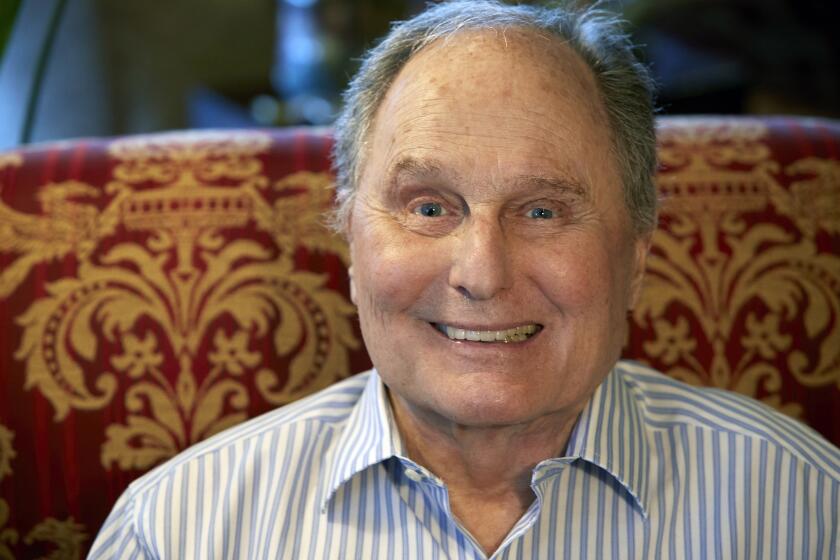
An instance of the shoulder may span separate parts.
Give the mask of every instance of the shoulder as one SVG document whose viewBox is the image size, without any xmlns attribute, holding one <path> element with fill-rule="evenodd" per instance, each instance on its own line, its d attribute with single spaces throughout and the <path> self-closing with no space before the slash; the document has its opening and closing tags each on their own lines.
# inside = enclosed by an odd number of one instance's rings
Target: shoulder
<svg viewBox="0 0 840 560">
<path fill-rule="evenodd" d="M 741 394 L 716 388 L 691 386 L 638 363 L 621 361 L 616 369 L 622 383 L 633 397 L 648 430 L 665 430 L 686 427 L 730 436 L 745 444 L 768 445 L 787 453 L 803 464 L 815 468 L 840 485 L 840 450 L 808 426 L 756 400 Z"/>
<path fill-rule="evenodd" d="M 301 449 L 299 443 L 295 443 L 297 433 L 306 430 L 308 438 L 313 439 L 341 429 L 357 403 L 371 373 L 367 371 L 348 378 L 300 400 L 271 411 L 228 429 L 187 449 L 133 482 L 127 491 L 133 497 L 156 488 L 165 480 L 208 460 L 210 456 L 221 457 L 240 464 L 243 460 L 256 459 L 267 453 L 281 452 L 285 455 L 316 452 L 311 448 Z M 247 464 L 240 467 L 240 472 L 248 472 Z"/>
<path fill-rule="evenodd" d="M 275 526 L 283 525 L 284 516 L 300 516 L 311 507 L 325 466 L 329 462 L 336 437 L 348 423 L 371 377 L 370 371 L 335 384 L 315 394 L 231 428 L 186 450 L 133 482 L 120 498 L 100 531 L 92 549 L 91 558 L 135 557 L 142 552 L 149 557 L 217 557 L 231 545 L 235 551 L 244 541 L 228 539 L 228 531 L 218 532 L 218 521 L 238 512 L 232 530 L 254 537 L 252 527 L 262 527 L 260 521 L 270 517 Z M 292 494 L 292 488 L 299 489 L 299 494 Z"/>
</svg>

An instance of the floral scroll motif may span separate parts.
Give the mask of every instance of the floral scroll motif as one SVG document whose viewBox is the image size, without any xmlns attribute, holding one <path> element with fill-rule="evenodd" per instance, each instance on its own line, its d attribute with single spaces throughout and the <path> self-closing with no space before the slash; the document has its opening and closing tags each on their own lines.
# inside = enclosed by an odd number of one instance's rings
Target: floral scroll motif
<svg viewBox="0 0 840 560">
<path fill-rule="evenodd" d="M 832 234 L 840 234 L 840 206 L 837 202 L 840 198 L 840 161 L 814 158 L 805 158 L 794 163 L 786 168 L 786 173 L 795 178 L 791 186 L 791 197 L 783 202 L 787 202 L 785 209 L 794 217 L 799 227 L 812 236 L 818 228 Z"/>
<path fill-rule="evenodd" d="M 11 463 L 16 455 L 13 445 L 14 433 L 6 427 L 0 424 L 0 480 L 12 474 Z"/>
<path fill-rule="evenodd" d="M 4 500 L 0 499 L 0 560 L 16 560 L 11 549 L 18 542 L 18 533 L 15 529 L 6 527 L 9 520 L 10 513 L 8 504 Z"/>
<path fill-rule="evenodd" d="M 82 545 L 88 538 L 83 526 L 77 523 L 71 517 L 64 521 L 51 518 L 47 518 L 30 531 L 24 540 L 27 545 L 32 545 L 37 541 L 49 543 L 55 547 L 43 560 L 81 560 Z"/>
<path fill-rule="evenodd" d="M 93 204 L 78 202 L 78 198 L 96 198 L 99 192 L 91 186 L 75 181 L 47 184 L 37 193 L 42 209 L 42 215 L 31 215 L 18 212 L 0 202 L 0 251 L 15 253 L 19 256 L 6 268 L 0 272 L 0 298 L 8 297 L 24 280 L 34 265 L 62 258 L 70 254 L 76 254 L 83 260 L 89 257 L 99 240 L 113 232 L 116 220 L 113 210 L 101 212 Z"/>
<path fill-rule="evenodd" d="M 18 539 L 18 531 L 7 526 L 10 514 L 9 506 L 5 500 L 0 499 L 0 560 L 14 560 L 11 547 L 17 543 Z M 4 426 L 0 424 L 0 482 L 6 477 L 12 475 L 11 463 L 16 455 L 13 445 L 13 440 L 14 436 L 13 432 Z"/>
<path fill-rule="evenodd" d="M 741 342 L 748 355 L 756 355 L 766 360 L 773 359 L 776 355 L 789 349 L 791 345 L 792 336 L 780 333 L 780 316 L 768 313 L 763 320 L 757 318 L 755 314 L 751 313 L 746 317 L 746 326 L 747 334 L 741 338 Z"/>
<path fill-rule="evenodd" d="M 20 167 L 23 162 L 23 157 L 18 153 L 12 152 L 8 152 L 0 155 L 0 170 L 5 169 L 3 168 Z"/>
<path fill-rule="evenodd" d="M 645 351 L 672 375 L 691 383 L 724 387 L 758 397 L 792 415 L 801 414 L 800 405 L 781 402 L 778 393 L 783 382 L 779 367 L 787 368 L 801 384 L 813 387 L 840 383 L 840 256 L 819 251 L 813 234 L 819 229 L 830 230 L 837 213 L 834 199 L 815 197 L 838 171 L 836 162 L 811 159 L 798 161 L 783 170 L 786 174 L 807 176 L 786 190 L 778 179 L 783 171 L 761 139 L 767 134 L 761 123 L 733 129 L 725 119 L 711 125 L 706 118 L 700 126 L 685 121 L 659 131 L 661 160 L 669 167 L 657 177 L 664 199 L 662 218 L 667 224 L 654 235 L 643 297 L 633 313 L 633 320 L 654 337 L 644 343 Z M 750 222 L 750 214 L 774 211 L 781 217 L 776 221 Z M 803 196 L 808 196 L 817 207 L 807 213 L 801 211 Z M 817 348 L 816 359 L 799 350 L 802 345 Z M 783 225 L 785 220 L 793 220 L 798 229 Z M 708 360 L 697 358 L 702 354 L 711 356 Z"/>
<path fill-rule="evenodd" d="M 83 526 L 78 524 L 71 517 L 64 521 L 51 518 L 47 518 L 34 527 L 22 541 L 27 545 L 32 546 L 35 541 L 48 542 L 56 547 L 44 558 L 58 560 L 77 560 L 81 558 L 82 546 L 88 537 Z M 13 549 L 18 543 L 19 535 L 17 530 L 7 527 L 10 516 L 10 509 L 6 501 L 0 498 L 0 560 L 15 560 Z M 0 424 L 0 481 L 7 476 L 12 476 L 11 462 L 16 456 L 12 443 L 14 435 L 9 429 Z"/>
<path fill-rule="evenodd" d="M 257 352 L 249 351 L 247 347 L 249 340 L 247 332 L 240 330 L 229 338 L 223 330 L 218 330 L 213 340 L 215 349 L 209 353 L 209 360 L 213 367 L 215 372 L 226 371 L 233 375 L 240 375 L 248 368 L 255 368 L 261 361 L 261 355 Z"/>
<path fill-rule="evenodd" d="M 664 364 L 669 365 L 673 364 L 681 358 L 689 360 L 697 346 L 696 340 L 691 337 L 689 324 L 685 317 L 679 317 L 675 325 L 665 319 L 656 319 L 652 322 L 656 338 L 652 341 L 648 341 L 645 345 L 645 350 L 649 354 L 660 358 Z"/>
<path fill-rule="evenodd" d="M 71 411 L 102 408 L 124 387 L 126 421 L 108 426 L 100 457 L 104 466 L 115 464 L 122 469 L 144 469 L 196 442 L 246 419 L 251 394 L 243 380 L 252 377 L 258 394 L 270 403 L 286 403 L 349 374 L 348 350 L 359 347 L 350 323 L 355 308 L 340 294 L 325 286 L 326 276 L 294 269 L 295 249 L 334 253 L 346 262 L 346 245 L 321 225 L 317 215 L 330 205 L 332 181 L 328 174 L 295 173 L 271 185 L 263 175 L 260 157 L 272 140 L 262 133 L 188 133 L 118 141 L 109 147 L 118 162 L 104 193 L 77 182 L 49 185 L 41 195 L 44 217 L 29 216 L 0 204 L 0 224 L 6 216 L 12 228 L 0 229 L 0 250 L 17 253 L 13 273 L 0 275 L 0 298 L 12 292 L 37 262 L 72 255 L 78 262 L 76 274 L 47 284 L 46 293 L 16 319 L 24 333 L 14 357 L 26 363 L 26 388 L 37 388 L 51 403 L 58 421 Z M 263 367 L 272 355 L 289 360 L 287 376 Z M 103 209 L 84 201 L 110 195 Z M 63 230 L 44 234 L 47 222 Z M 244 228 L 258 235 L 236 236 Z"/>
<path fill-rule="evenodd" d="M 158 137 L 154 140 L 144 137 L 120 140 L 111 145 L 109 152 L 122 163 L 114 171 L 115 187 L 143 184 L 147 182 L 190 187 L 203 183 L 210 183 L 222 180 L 242 181 L 256 178 L 264 180 L 260 175 L 263 167 L 257 156 L 266 151 L 271 143 L 270 137 L 262 134 L 211 132 L 196 131 L 175 133 Z"/>
</svg>

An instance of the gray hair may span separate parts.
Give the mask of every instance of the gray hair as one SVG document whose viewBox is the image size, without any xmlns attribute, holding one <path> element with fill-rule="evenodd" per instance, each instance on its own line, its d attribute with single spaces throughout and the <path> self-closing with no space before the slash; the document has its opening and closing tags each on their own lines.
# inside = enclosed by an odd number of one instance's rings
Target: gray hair
<svg viewBox="0 0 840 560">
<path fill-rule="evenodd" d="M 618 163 L 624 187 L 625 201 L 636 235 L 655 229 L 657 218 L 657 197 L 653 182 L 656 160 L 653 96 L 654 87 L 647 70 L 634 56 L 632 43 L 621 29 L 622 22 L 613 14 L 598 8 L 542 7 L 503 4 L 495 0 L 454 0 L 432 6 L 412 19 L 395 23 L 388 35 L 365 56 L 359 70 L 344 93 L 344 106 L 335 123 L 333 161 L 336 172 L 337 207 L 332 221 L 337 230 L 345 232 L 360 173 L 366 140 L 372 128 L 376 112 L 396 76 L 411 57 L 435 41 L 462 31 L 515 28 L 545 32 L 571 47 L 591 69 L 597 82 L 612 132 L 612 152 Z"/>
</svg>

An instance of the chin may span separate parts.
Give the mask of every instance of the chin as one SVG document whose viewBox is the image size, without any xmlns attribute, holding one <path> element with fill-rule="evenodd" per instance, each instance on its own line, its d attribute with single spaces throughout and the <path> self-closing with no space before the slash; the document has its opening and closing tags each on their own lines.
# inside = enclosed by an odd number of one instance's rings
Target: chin
<svg viewBox="0 0 840 560">
<path fill-rule="evenodd" d="M 442 396 L 447 400 L 437 407 L 437 412 L 456 424 L 472 427 L 489 427 L 520 424 L 533 419 L 538 409 L 534 404 L 507 394 L 495 399 L 488 395 L 471 395 L 460 393 L 454 400 L 452 394 Z"/>
</svg>

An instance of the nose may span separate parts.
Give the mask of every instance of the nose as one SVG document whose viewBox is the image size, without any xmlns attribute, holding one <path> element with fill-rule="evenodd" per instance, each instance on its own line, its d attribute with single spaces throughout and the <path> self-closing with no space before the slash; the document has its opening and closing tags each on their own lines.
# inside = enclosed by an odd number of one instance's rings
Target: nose
<svg viewBox="0 0 840 560">
<path fill-rule="evenodd" d="M 490 299 L 509 287 L 511 282 L 511 258 L 502 227 L 494 220 L 480 220 L 474 219 L 464 224 L 453 249 L 454 253 L 449 274 L 449 284 L 469 299 L 480 300 Z"/>
</svg>

